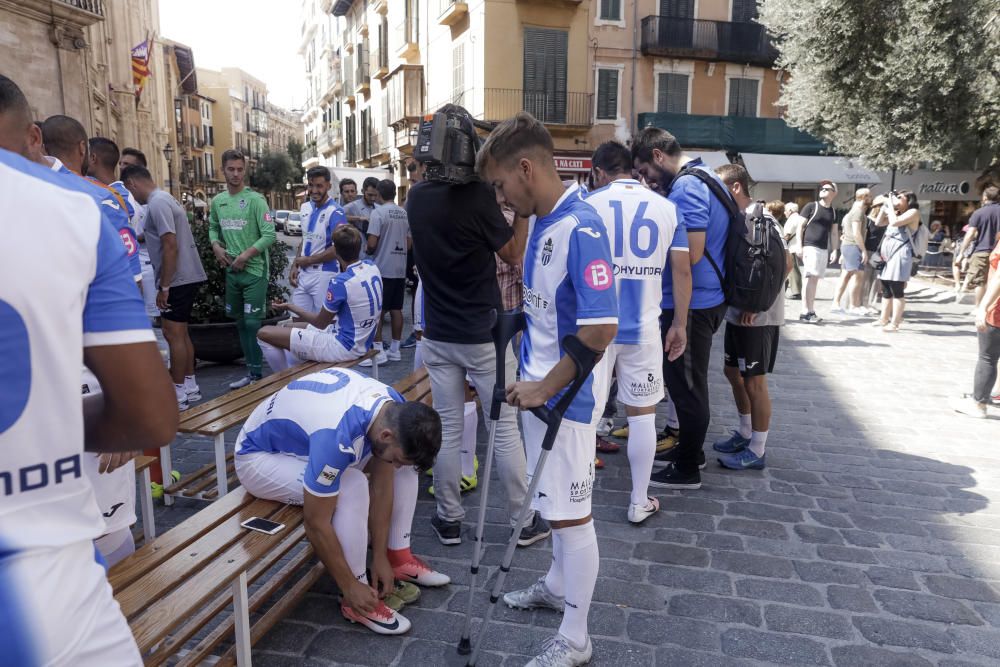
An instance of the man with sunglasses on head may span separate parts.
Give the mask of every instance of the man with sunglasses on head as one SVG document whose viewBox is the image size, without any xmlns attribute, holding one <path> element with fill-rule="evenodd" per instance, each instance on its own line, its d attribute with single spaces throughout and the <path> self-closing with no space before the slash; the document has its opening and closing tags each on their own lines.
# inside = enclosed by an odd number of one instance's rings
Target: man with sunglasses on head
<svg viewBox="0 0 1000 667">
<path fill-rule="evenodd" d="M 802 249 L 802 273 L 804 277 L 803 308 L 798 320 L 808 323 L 816 323 L 822 321 L 815 311 L 815 299 L 819 281 L 825 276 L 827 265 L 838 258 L 840 236 L 833 203 L 837 193 L 837 185 L 829 180 L 822 180 L 820 184 L 818 201 L 808 203 L 801 209 L 801 215 L 807 221 L 798 229 L 798 244 Z"/>
</svg>

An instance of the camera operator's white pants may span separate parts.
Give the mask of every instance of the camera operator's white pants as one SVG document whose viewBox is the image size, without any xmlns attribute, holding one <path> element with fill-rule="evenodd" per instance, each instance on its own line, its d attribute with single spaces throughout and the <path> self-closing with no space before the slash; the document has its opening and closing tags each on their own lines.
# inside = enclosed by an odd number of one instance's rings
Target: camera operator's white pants
<svg viewBox="0 0 1000 667">
<path fill-rule="evenodd" d="M 142 660 L 129 627 L 113 594 L 103 566 L 96 560 L 94 543 L 87 540 L 52 549 L 31 549 L 0 557 L 0 665 L 51 665 L 55 667 L 140 667 Z"/>
<path fill-rule="evenodd" d="M 313 313 L 322 310 L 330 280 L 338 274 L 332 272 L 317 270 L 299 271 L 298 280 L 298 287 L 294 288 L 291 297 L 291 302 L 296 306 Z"/>
<path fill-rule="evenodd" d="M 429 339 L 425 336 L 421 341 L 423 361 L 431 382 L 433 405 L 442 420 L 442 445 L 434 467 L 434 487 L 438 516 L 449 521 L 462 520 L 465 515 L 460 496 L 461 450 L 464 429 L 466 376 L 470 379 L 478 394 L 485 413 L 485 423 L 489 424 L 489 407 L 496 378 L 495 348 L 492 343 L 470 344 L 448 343 Z M 513 525 L 526 498 L 527 490 L 525 452 L 517 425 L 516 409 L 504 403 L 496 426 L 495 457 L 500 480 L 506 492 L 509 521 Z M 505 379 L 509 382 L 515 378 L 516 362 L 512 348 L 508 347 L 505 362 Z M 526 525 L 530 525 L 534 515 L 529 515 Z"/>
<path fill-rule="evenodd" d="M 255 497 L 302 506 L 304 499 L 303 477 L 308 458 L 288 454 L 256 452 L 235 455 L 235 467 L 238 479 L 247 491 Z M 333 519 L 334 529 L 352 573 L 361 580 L 365 572 L 368 542 L 369 490 L 368 480 L 360 468 L 350 467 L 340 474 L 340 490 Z M 387 546 L 391 551 L 410 547 L 410 535 L 418 492 L 418 476 L 414 468 L 405 466 L 395 470 L 393 485 L 393 505 Z"/>
</svg>

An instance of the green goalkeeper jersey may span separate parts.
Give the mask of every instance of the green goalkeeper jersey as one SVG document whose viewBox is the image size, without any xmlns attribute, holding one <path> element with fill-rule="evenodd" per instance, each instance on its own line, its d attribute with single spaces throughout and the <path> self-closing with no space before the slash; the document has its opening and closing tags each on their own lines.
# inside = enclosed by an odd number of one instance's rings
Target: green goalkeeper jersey
<svg viewBox="0 0 1000 667">
<path fill-rule="evenodd" d="M 253 275 L 268 278 L 267 268 L 268 248 L 276 239 L 274 227 L 266 201 L 262 195 L 245 187 L 241 192 L 233 196 L 226 190 L 212 198 L 209 220 L 209 237 L 211 242 L 219 241 L 224 244 L 228 255 L 234 258 L 251 246 L 256 248 L 260 254 L 250 259 L 246 264 L 244 270 Z"/>
</svg>

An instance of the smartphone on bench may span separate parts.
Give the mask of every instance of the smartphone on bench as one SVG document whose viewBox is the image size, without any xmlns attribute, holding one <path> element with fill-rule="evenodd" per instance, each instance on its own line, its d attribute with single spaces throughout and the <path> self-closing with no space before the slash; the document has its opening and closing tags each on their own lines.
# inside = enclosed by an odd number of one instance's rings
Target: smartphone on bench
<svg viewBox="0 0 1000 667">
<path fill-rule="evenodd" d="M 251 530 L 264 533 L 269 535 L 273 535 L 285 528 L 284 524 L 257 517 L 253 517 L 239 524 L 245 528 Z"/>
</svg>

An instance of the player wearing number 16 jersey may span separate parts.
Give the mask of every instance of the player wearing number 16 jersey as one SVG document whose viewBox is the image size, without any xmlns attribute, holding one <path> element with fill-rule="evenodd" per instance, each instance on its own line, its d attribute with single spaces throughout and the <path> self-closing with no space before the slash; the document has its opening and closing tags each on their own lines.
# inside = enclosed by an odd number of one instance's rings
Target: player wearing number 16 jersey
<svg viewBox="0 0 1000 667">
<path fill-rule="evenodd" d="M 631 156 L 627 148 L 611 140 L 598 147 L 593 156 L 594 182 L 600 187 L 586 197 L 586 202 L 594 207 L 604 220 L 613 254 L 615 281 L 619 302 L 619 328 L 614 344 L 607 350 L 608 362 L 617 372 L 618 398 L 625 406 L 629 427 L 627 451 L 632 475 L 632 490 L 628 514 L 629 522 L 640 523 L 659 509 L 659 500 L 647 496 L 656 448 L 655 407 L 664 396 L 662 368 L 663 349 L 659 325 L 662 275 L 665 270 L 675 270 L 674 290 L 690 293 L 690 273 L 685 230 L 679 223 L 675 205 L 631 178 Z M 685 320 L 688 300 L 680 296 L 675 311 L 674 326 Z M 683 325 L 675 334 L 683 332 Z"/>
</svg>

